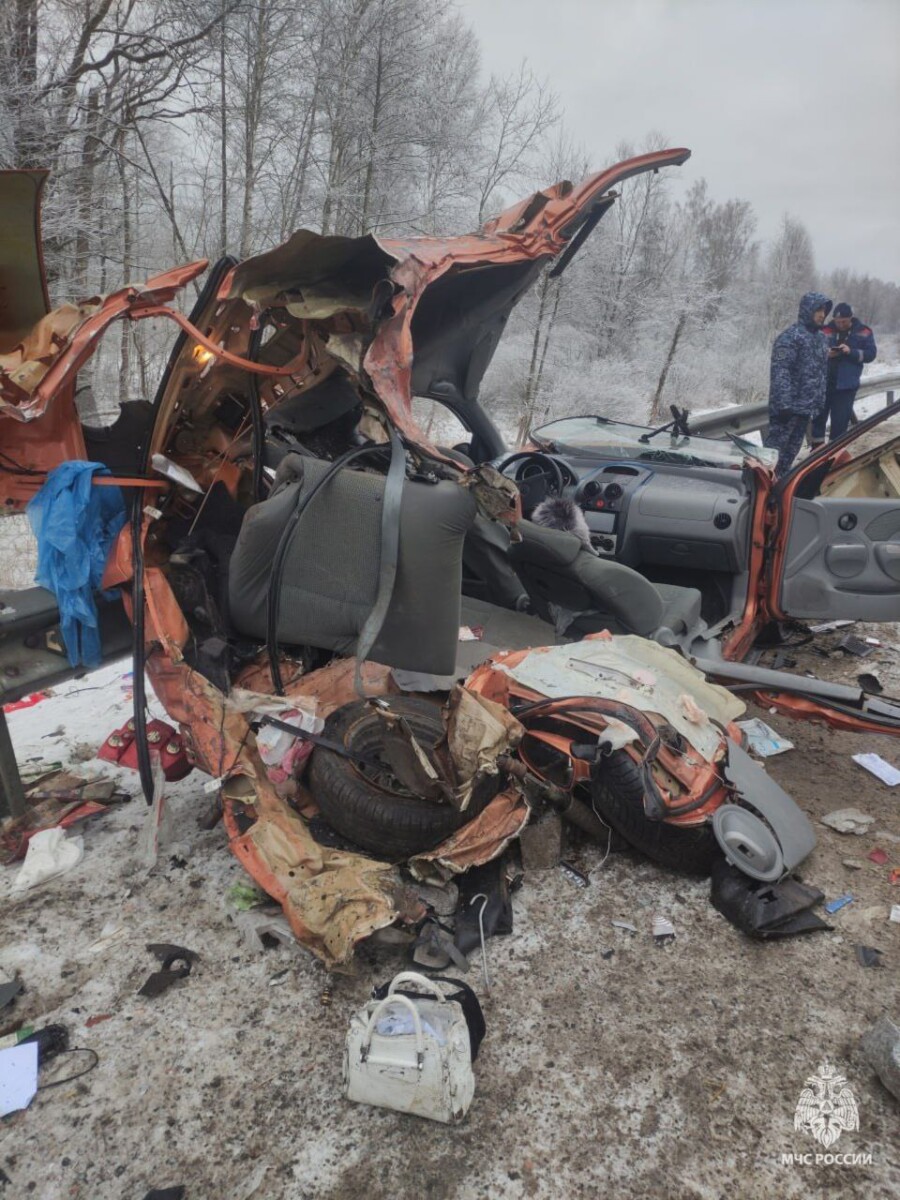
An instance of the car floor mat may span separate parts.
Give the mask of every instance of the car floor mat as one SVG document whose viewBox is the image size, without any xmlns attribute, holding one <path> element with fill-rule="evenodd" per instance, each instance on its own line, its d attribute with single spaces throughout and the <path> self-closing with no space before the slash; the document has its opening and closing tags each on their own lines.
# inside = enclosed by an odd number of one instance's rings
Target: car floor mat
<svg viewBox="0 0 900 1200">
<path fill-rule="evenodd" d="M 507 880 L 505 858 L 501 858 L 470 870 L 459 878 L 459 904 L 455 921 L 456 927 L 455 942 L 458 949 L 466 955 L 481 945 L 479 918 L 483 908 L 482 924 L 485 938 L 496 935 L 509 934 L 513 929 L 513 916 L 509 885 Z M 486 901 L 476 898 L 480 896 L 487 897 Z"/>
<path fill-rule="evenodd" d="M 715 908 L 744 934 L 763 939 L 775 939 L 820 930 L 830 930 L 834 928 L 810 910 L 824 899 L 824 894 L 817 889 L 809 887 L 789 876 L 774 884 L 753 880 L 731 865 L 723 858 L 714 865 L 711 876 L 711 902 Z"/>
</svg>

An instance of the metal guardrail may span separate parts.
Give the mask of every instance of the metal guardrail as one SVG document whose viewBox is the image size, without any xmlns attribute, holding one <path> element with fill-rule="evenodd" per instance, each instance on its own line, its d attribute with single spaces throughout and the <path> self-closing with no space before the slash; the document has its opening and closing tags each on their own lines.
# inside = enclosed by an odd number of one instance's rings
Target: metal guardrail
<svg viewBox="0 0 900 1200">
<path fill-rule="evenodd" d="M 721 437 L 729 433 L 740 435 L 765 429 L 768 424 L 768 406 L 767 401 L 752 405 L 738 406 L 690 417 L 689 423 L 692 431 L 703 436 Z M 892 395 L 895 390 L 900 389 L 900 374 L 892 374 L 864 380 L 857 392 L 857 399 L 886 392 Z"/>
</svg>

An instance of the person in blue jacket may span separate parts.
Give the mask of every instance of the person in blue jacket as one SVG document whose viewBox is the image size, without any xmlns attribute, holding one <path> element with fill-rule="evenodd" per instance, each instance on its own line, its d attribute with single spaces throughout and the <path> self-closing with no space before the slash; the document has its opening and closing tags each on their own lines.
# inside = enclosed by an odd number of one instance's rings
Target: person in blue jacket
<svg viewBox="0 0 900 1200">
<path fill-rule="evenodd" d="M 821 330 L 831 308 L 831 300 L 821 293 L 808 292 L 800 300 L 798 320 L 779 334 L 773 345 L 771 360 L 769 402 L 769 429 L 763 445 L 780 451 L 775 471 L 779 477 L 789 470 L 800 449 L 809 422 L 821 412 L 825 403 L 827 364 L 827 346 Z"/>
<path fill-rule="evenodd" d="M 853 315 L 850 304 L 842 302 L 834 307 L 831 323 L 822 327 L 828 349 L 827 380 L 825 408 L 812 422 L 811 441 L 814 450 L 825 442 L 826 421 L 830 415 L 830 440 L 835 440 L 846 432 L 852 415 L 853 405 L 864 365 L 875 360 L 877 350 L 873 331 Z"/>
</svg>

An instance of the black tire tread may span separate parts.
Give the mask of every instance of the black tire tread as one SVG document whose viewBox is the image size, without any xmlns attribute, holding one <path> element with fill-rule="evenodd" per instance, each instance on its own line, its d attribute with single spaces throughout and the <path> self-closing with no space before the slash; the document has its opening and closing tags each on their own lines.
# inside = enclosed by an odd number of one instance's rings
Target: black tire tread
<svg viewBox="0 0 900 1200">
<path fill-rule="evenodd" d="M 491 795 L 475 796 L 466 812 L 460 813 L 450 806 L 395 795 L 379 788 L 361 775 L 349 760 L 332 751 L 317 746 L 312 756 L 309 775 L 310 790 L 325 820 L 340 834 L 367 851 L 398 861 L 434 847 L 483 809 Z M 440 704 L 413 697 L 397 697 L 390 700 L 391 710 L 407 718 L 417 738 L 430 747 L 444 734 Z M 323 736 L 352 748 L 347 739 L 353 727 L 367 711 L 367 701 L 357 701 L 338 709 L 326 720 Z"/>
<path fill-rule="evenodd" d="M 661 865 L 697 875 L 709 875 L 714 861 L 721 854 L 712 829 L 708 823 L 694 827 L 678 827 L 663 822 L 651 821 L 645 814 L 643 804 L 643 785 L 640 768 L 624 750 L 619 750 L 600 760 L 593 779 L 592 798 L 596 812 L 633 847 Z"/>
</svg>

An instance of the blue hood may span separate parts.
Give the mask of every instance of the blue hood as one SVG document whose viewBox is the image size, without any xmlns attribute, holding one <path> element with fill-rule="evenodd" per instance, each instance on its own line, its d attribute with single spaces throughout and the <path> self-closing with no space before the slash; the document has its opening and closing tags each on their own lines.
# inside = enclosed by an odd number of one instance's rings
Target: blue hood
<svg viewBox="0 0 900 1200">
<path fill-rule="evenodd" d="M 813 323 L 813 314 L 819 308 L 825 308 L 826 319 L 832 307 L 832 301 L 823 294 L 815 292 L 808 292 L 802 296 L 799 306 L 798 320 L 808 328 L 814 329 L 818 327 Z"/>
</svg>

